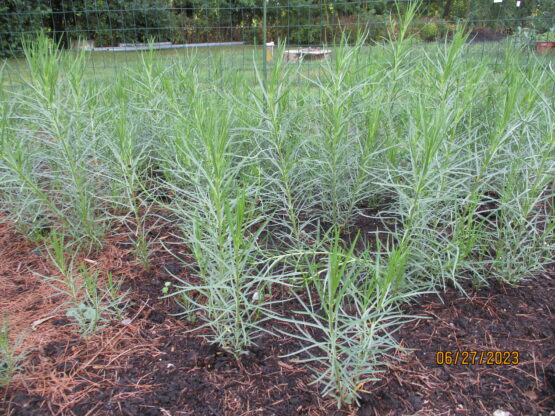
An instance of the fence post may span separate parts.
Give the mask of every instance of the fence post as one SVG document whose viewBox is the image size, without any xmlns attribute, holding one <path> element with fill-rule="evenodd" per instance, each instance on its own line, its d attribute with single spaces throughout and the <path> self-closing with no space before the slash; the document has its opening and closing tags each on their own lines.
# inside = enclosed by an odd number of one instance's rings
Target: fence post
<svg viewBox="0 0 555 416">
<path fill-rule="evenodd" d="M 267 0 L 263 0 L 263 52 L 262 56 L 263 60 L 263 76 L 264 86 L 266 86 L 267 78 Z"/>
</svg>

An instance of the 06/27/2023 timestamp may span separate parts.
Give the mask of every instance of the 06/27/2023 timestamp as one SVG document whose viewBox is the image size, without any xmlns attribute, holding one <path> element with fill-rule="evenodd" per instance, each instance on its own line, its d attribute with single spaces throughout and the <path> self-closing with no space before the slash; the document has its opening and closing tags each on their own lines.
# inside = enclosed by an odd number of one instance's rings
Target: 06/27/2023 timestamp
<svg viewBox="0 0 555 416">
<path fill-rule="evenodd" d="M 439 365 L 519 365 L 519 351 L 436 351 L 436 364 Z"/>
</svg>

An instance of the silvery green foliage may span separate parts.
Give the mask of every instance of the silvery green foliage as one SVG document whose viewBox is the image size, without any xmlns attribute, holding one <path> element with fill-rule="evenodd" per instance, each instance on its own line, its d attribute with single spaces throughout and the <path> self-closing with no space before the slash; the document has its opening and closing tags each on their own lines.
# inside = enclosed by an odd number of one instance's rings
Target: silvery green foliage
<svg viewBox="0 0 555 416">
<path fill-rule="evenodd" d="M 477 68 L 464 60 L 467 49 L 464 36 L 460 30 L 451 43 L 443 46 L 439 54 L 431 56 L 418 73 L 422 89 L 420 94 L 406 97 L 407 113 L 399 158 L 384 169 L 386 188 L 395 190 L 395 202 L 389 214 L 401 217 L 403 226 L 395 233 L 397 240 L 408 241 L 412 249 L 411 262 L 415 277 L 443 287 L 448 279 L 461 289 L 460 280 L 467 278 L 475 285 L 486 284 L 491 277 L 513 283 L 542 270 L 554 245 L 553 230 L 553 209 L 549 202 L 553 195 L 553 160 L 555 153 L 553 138 L 553 104 L 548 101 L 542 86 L 551 75 L 532 66 L 524 71 L 507 57 L 503 77 L 497 90 L 489 89 L 489 96 L 481 94 L 486 83 L 487 67 Z"/>
<path fill-rule="evenodd" d="M 304 343 L 301 352 L 318 373 L 323 393 L 335 395 L 341 404 L 355 402 L 363 382 L 377 376 L 385 356 L 395 347 L 391 334 L 406 319 L 396 311 L 397 303 L 425 288 L 443 288 L 450 282 L 462 291 L 467 282 L 482 286 L 494 279 L 513 284 L 540 273 L 553 257 L 555 222 L 553 213 L 555 145 L 553 67 L 546 56 L 529 57 L 508 44 L 478 46 L 468 42 L 461 26 L 449 41 L 420 45 L 412 43 L 407 29 L 415 10 L 411 5 L 407 14 L 391 24 L 388 41 L 370 46 L 362 35 L 352 46 L 343 40 L 324 63 L 283 63 L 278 52 L 266 81 L 256 72 L 229 70 L 225 65 L 232 54 L 212 59 L 188 55 L 176 62 L 161 61 L 153 51 L 138 55 L 137 64 L 107 80 L 88 79 L 85 54 L 62 53 L 44 38 L 26 46 L 29 75 L 26 89 L 0 90 L 0 197 L 5 219 L 46 247 L 60 273 L 56 278 L 71 300 L 70 316 L 88 333 L 116 310 L 115 295 L 97 287 L 94 271 L 78 269 L 76 249 L 84 244 L 99 247 L 107 229 L 114 224 L 131 236 L 136 260 L 148 268 L 156 221 L 174 224 L 176 233 L 163 239 L 166 248 L 187 267 L 187 277 L 179 275 L 167 291 L 183 304 L 187 317 L 202 324 L 207 337 L 239 358 L 277 316 L 273 303 L 297 299 L 300 315 L 286 318 L 298 329 L 289 333 Z M 368 233 L 361 236 L 356 250 L 344 249 L 340 242 L 364 219 Z M 88 274 L 89 286 L 74 277 Z"/>
<path fill-rule="evenodd" d="M 25 357 L 25 352 L 17 352 L 24 340 L 21 336 L 13 344 L 10 340 L 10 334 L 8 326 L 8 320 L 6 316 L 0 330 L 0 387 L 7 386 L 17 372 L 22 370 L 22 362 Z"/>
<path fill-rule="evenodd" d="M 85 54 L 81 53 L 74 57 L 63 55 L 50 40 L 41 35 L 34 43 L 28 42 L 24 45 L 30 75 L 25 90 L 14 92 L 15 104 L 8 113 L 8 118 L 3 127 L 3 137 L 0 155 L 0 170 L 3 199 L 11 218 L 19 229 L 37 237 L 46 234 L 50 228 L 59 228 L 76 240 L 98 246 L 105 231 L 107 221 L 105 216 L 107 188 L 98 154 L 96 128 L 97 119 L 106 109 L 97 108 L 97 93 L 83 80 L 85 69 Z"/>
<path fill-rule="evenodd" d="M 412 318 L 401 313 L 397 307 L 403 300 L 418 293 L 402 287 L 403 283 L 407 253 L 399 251 L 382 253 L 372 260 L 368 252 L 358 255 L 354 254 L 356 239 L 348 251 L 342 248 L 338 233 L 336 232 L 327 251 L 315 252 L 306 251 L 294 256 L 304 265 L 307 297 L 292 292 L 301 309 L 294 312 L 293 317 L 280 319 L 295 326 L 296 331 L 279 330 L 286 335 L 301 340 L 302 346 L 290 355 L 298 356 L 298 362 L 309 364 L 315 375 L 313 382 L 321 387 L 323 396 L 330 395 L 336 398 L 339 406 L 352 404 L 359 400 L 359 391 L 366 382 L 379 380 L 379 375 L 386 367 L 387 357 L 391 357 L 399 345 L 392 335 L 405 322 Z"/>
<path fill-rule="evenodd" d="M 99 274 L 96 270 L 90 269 L 82 265 L 77 269 L 84 284 L 79 288 L 83 295 L 68 308 L 66 315 L 76 323 L 82 336 L 86 337 L 92 335 L 99 329 L 105 326 L 112 320 L 121 320 L 123 316 L 123 312 L 126 305 L 125 298 L 125 294 L 120 293 L 121 282 L 114 282 L 110 272 L 108 276 L 107 283 L 103 286 L 99 286 Z"/>
<path fill-rule="evenodd" d="M 264 295 L 265 291 L 279 280 L 277 276 L 271 277 L 259 258 L 258 239 L 268 221 L 261 216 L 256 206 L 256 188 L 241 183 L 243 174 L 249 170 L 250 160 L 234 153 L 235 148 L 241 146 L 239 138 L 229 129 L 234 116 L 230 113 L 217 113 L 198 103 L 191 109 L 190 118 L 184 119 L 171 142 L 172 166 L 166 172 L 167 181 L 165 185 L 175 197 L 168 208 L 177 219 L 182 232 L 180 241 L 192 250 L 196 279 L 192 282 L 181 279 L 174 293 L 185 307 L 188 315 L 198 317 L 210 331 L 207 338 L 238 357 L 252 344 L 254 338 L 262 330 L 261 321 L 266 319 Z"/>
<path fill-rule="evenodd" d="M 55 289 L 68 297 L 66 314 L 77 326 L 81 335 L 86 337 L 93 334 L 111 320 L 117 319 L 121 320 L 126 304 L 125 299 L 126 293 L 121 293 L 121 281 L 114 281 L 112 273 L 108 272 L 105 284 L 99 284 L 99 272 L 95 269 L 86 267 L 83 263 L 75 264 L 76 253 L 69 254 L 71 247 L 57 231 L 53 231 L 48 238 L 47 254 L 51 262 L 57 268 L 59 275 L 42 276 Z"/>
</svg>

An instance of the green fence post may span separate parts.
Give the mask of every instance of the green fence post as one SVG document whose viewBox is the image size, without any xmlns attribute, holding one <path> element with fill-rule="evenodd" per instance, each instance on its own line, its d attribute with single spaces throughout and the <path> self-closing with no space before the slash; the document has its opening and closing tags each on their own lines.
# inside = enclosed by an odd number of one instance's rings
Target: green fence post
<svg viewBox="0 0 555 416">
<path fill-rule="evenodd" d="M 263 70 L 264 86 L 266 85 L 267 79 L 267 0 L 263 0 L 263 57 L 262 55 L 263 61 Z"/>
</svg>

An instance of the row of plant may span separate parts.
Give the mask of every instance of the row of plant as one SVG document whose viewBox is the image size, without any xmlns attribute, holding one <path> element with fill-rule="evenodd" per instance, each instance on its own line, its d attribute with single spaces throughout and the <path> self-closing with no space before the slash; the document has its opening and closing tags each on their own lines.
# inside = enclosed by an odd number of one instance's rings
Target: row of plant
<svg viewBox="0 0 555 416">
<path fill-rule="evenodd" d="M 110 277 L 75 262 L 76 254 L 100 249 L 108 231 L 124 225 L 132 237 L 135 259 L 148 269 L 152 243 L 149 230 L 154 222 L 169 221 L 180 230 L 166 249 L 192 271 L 192 277 L 177 276 L 166 294 L 182 304 L 185 318 L 203 328 L 207 338 L 239 359 L 264 331 L 298 339 L 299 350 L 293 354 L 315 369 L 315 382 L 342 405 L 354 403 L 367 381 L 375 379 L 398 344 L 392 334 L 409 318 L 402 313 L 402 304 L 419 293 L 453 285 L 463 292 L 467 281 L 478 287 L 496 279 L 513 285 L 541 271 L 555 249 L 553 208 L 555 161 L 553 69 L 528 60 L 524 66 L 509 48 L 503 65 L 492 65 L 487 56 L 478 61 L 469 54 L 464 27 L 458 28 L 451 41 L 414 55 L 408 31 L 416 10 L 411 7 L 400 20 L 397 40 L 363 51 L 364 36 L 353 47 L 344 42 L 310 79 L 303 64 L 289 64 L 277 58 L 265 81 L 258 75 L 223 70 L 219 81 L 207 84 L 193 55 L 171 65 L 159 62 L 153 50 L 144 54 L 135 70 L 119 74 L 107 83 L 85 79 L 86 54 L 61 52 L 45 37 L 24 46 L 31 77 L 26 88 L 1 92 L 0 153 L 0 191 L 3 216 L 47 253 L 60 274 L 45 277 L 68 295 L 67 313 L 87 336 L 111 316 L 121 316 L 125 301 Z M 374 221 L 374 229 L 356 229 L 361 217 Z M 193 264 L 176 255 L 183 248 L 190 250 Z"/>
</svg>

